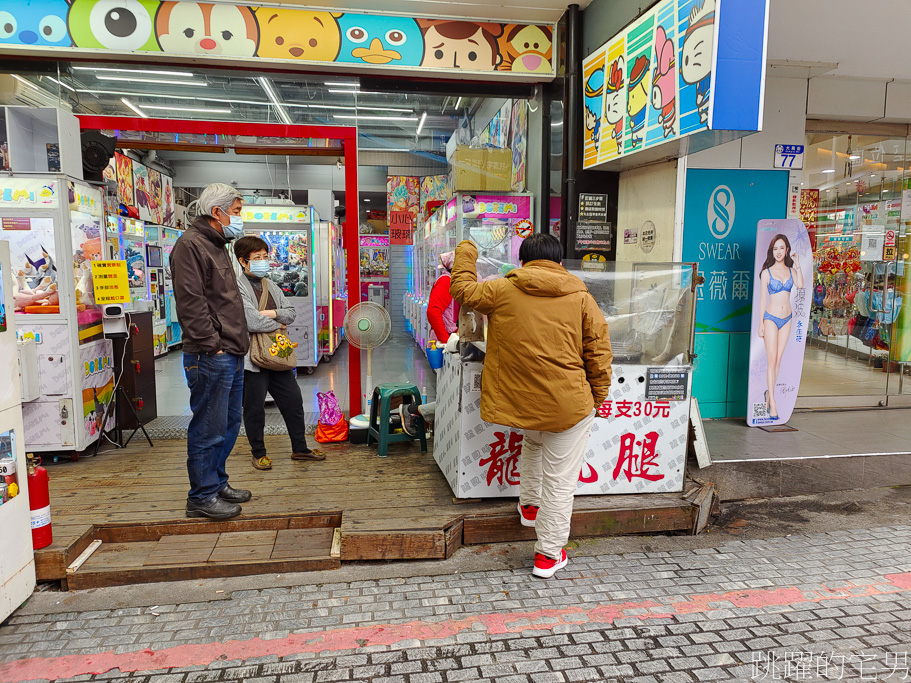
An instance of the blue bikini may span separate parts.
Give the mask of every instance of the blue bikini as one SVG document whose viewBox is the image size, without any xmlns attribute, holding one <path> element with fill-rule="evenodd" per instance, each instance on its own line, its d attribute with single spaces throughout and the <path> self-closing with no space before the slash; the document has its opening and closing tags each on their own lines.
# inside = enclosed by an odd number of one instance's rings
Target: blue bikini
<svg viewBox="0 0 911 683">
<path fill-rule="evenodd" d="M 787 281 L 783 283 L 772 275 L 770 269 L 767 268 L 770 278 L 768 285 L 768 294 L 772 295 L 783 292 L 791 292 L 793 285 L 793 278 L 792 273 Z M 776 324 L 779 330 L 792 319 L 792 314 L 788 315 L 787 318 L 781 318 L 774 316 L 765 311 L 763 319 L 771 321 Z M 789 274 L 792 272 L 789 267 Z"/>
</svg>

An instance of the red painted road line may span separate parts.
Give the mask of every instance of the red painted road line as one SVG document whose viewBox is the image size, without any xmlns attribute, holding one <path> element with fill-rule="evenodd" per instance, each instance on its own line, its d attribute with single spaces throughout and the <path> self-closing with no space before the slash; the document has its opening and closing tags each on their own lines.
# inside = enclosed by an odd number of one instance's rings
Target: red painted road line
<svg viewBox="0 0 911 683">
<path fill-rule="evenodd" d="M 0 666 L 0 683 L 18 683 L 26 680 L 68 678 L 86 674 L 102 674 L 118 668 L 122 673 L 194 666 L 206 666 L 217 660 L 242 660 L 269 655 L 287 656 L 303 652 L 336 652 L 376 645 L 392 646 L 409 640 L 425 640 L 452 637 L 461 632 L 473 630 L 474 624 L 483 624 L 489 634 L 518 633 L 529 630 L 552 630 L 555 626 L 586 621 L 610 624 L 619 619 L 636 618 L 643 620 L 709 612 L 724 607 L 736 608 L 782 606 L 837 600 L 849 600 L 853 597 L 911 592 L 911 573 L 884 575 L 881 581 L 871 585 L 826 588 L 808 593 L 792 587 L 735 591 L 722 594 L 693 595 L 689 601 L 665 605 L 652 601 L 618 603 L 585 608 L 575 607 L 524 612 L 492 613 L 469 616 L 463 619 L 440 622 L 415 621 L 402 624 L 387 624 L 295 634 L 279 639 L 218 642 L 198 645 L 183 645 L 157 651 L 147 649 L 118 655 L 112 652 L 19 660 Z"/>
</svg>

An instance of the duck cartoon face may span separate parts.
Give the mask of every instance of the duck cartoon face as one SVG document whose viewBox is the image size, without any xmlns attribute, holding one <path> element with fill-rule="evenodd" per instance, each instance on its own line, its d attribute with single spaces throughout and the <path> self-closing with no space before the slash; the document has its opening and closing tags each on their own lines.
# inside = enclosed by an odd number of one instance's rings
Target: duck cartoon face
<svg viewBox="0 0 911 683">
<path fill-rule="evenodd" d="M 336 61 L 347 63 L 390 64 L 398 66 L 420 66 L 424 50 L 421 30 L 414 19 L 353 14 L 342 15 L 338 21 L 341 32 L 341 49 Z"/>
<path fill-rule="evenodd" d="M 251 57 L 255 55 L 259 36 L 258 26 L 252 10 L 245 6 L 183 2 L 163 2 L 157 14 L 156 25 L 159 45 L 164 52 L 178 54 L 215 55 L 242 57 Z"/>
<path fill-rule="evenodd" d="M 327 12 L 314 12 L 291 9 L 280 9 L 264 8 L 257 11 L 257 18 L 260 29 L 259 56 L 270 59 L 287 59 L 330 62 L 334 61 L 338 55 L 341 43 L 341 35 L 337 20 L 340 15 Z"/>
<path fill-rule="evenodd" d="M 69 27 L 74 44 L 78 47 L 127 51 L 159 51 L 154 29 L 154 18 L 160 4 L 159 0 L 73 0 L 68 17 Z"/>
<path fill-rule="evenodd" d="M 497 40 L 502 33 L 502 25 L 498 24 L 443 20 L 421 20 L 420 24 L 424 31 L 424 55 L 421 65 L 430 68 L 463 69 L 475 71 L 494 71 L 502 61 Z"/>
<path fill-rule="evenodd" d="M 0 0 L 0 43 L 7 44 L 46 46 L 71 46 L 66 20 L 67 14 L 69 8 L 65 0 Z"/>
</svg>

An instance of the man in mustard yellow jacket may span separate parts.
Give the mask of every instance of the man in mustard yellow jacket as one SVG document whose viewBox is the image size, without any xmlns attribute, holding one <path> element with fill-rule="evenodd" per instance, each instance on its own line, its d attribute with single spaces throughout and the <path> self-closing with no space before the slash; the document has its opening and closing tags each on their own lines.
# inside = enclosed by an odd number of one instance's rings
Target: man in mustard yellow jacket
<svg viewBox="0 0 911 683">
<path fill-rule="evenodd" d="M 477 247 L 467 240 L 457 246 L 450 292 L 457 302 L 488 316 L 487 352 L 482 377 L 481 417 L 486 421 L 526 431 L 520 464 L 520 492 L 519 511 L 522 524 L 536 528 L 537 539 L 533 574 L 547 579 L 568 563 L 564 548 L 569 536 L 574 493 L 596 409 L 607 398 L 610 385 L 612 356 L 607 322 L 583 282 L 563 269 L 561 244 L 551 235 L 534 234 L 522 242 L 518 256 L 523 266 L 508 273 L 505 278 L 479 283 L 476 274 Z"/>
</svg>

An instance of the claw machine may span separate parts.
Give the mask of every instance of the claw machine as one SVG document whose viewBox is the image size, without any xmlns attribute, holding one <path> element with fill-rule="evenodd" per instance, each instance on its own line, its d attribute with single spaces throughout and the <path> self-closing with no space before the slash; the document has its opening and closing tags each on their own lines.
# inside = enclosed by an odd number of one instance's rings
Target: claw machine
<svg viewBox="0 0 911 683">
<path fill-rule="evenodd" d="M 294 307 L 297 314 L 294 323 L 287 328 L 291 340 L 297 343 L 296 354 L 298 366 L 309 374 L 313 372 L 318 362 L 317 331 L 317 290 L 315 271 L 315 250 L 314 227 L 315 211 L 310 206 L 270 206 L 250 205 L 242 210 L 246 234 L 260 237 L 270 245 L 270 278 L 278 285 Z"/>
<path fill-rule="evenodd" d="M 347 307 L 347 291 L 345 250 L 342 240 L 342 229 L 336 223 L 329 221 L 318 220 L 314 230 L 315 240 L 317 290 L 318 296 L 318 334 L 320 359 L 328 362 L 337 350 L 343 337 L 342 327 Z M 358 248 L 358 244 L 351 247 Z"/>
<path fill-rule="evenodd" d="M 167 345 L 169 349 L 181 343 L 182 333 L 177 317 L 176 301 L 170 266 L 170 255 L 177 240 L 183 232 L 180 228 L 164 227 L 162 239 L 164 270 L 164 289 L 165 313 L 167 329 L 166 336 Z"/>
<path fill-rule="evenodd" d="M 23 441 L 28 452 L 82 451 L 100 437 L 104 412 L 113 395 L 114 379 L 111 342 L 103 337 L 102 310 L 95 302 L 91 265 L 104 257 L 106 240 L 101 191 L 65 175 L 0 177 L 0 240 L 10 243 L 11 272 L 3 274 L 4 285 L 12 288 L 17 336 L 36 341 L 39 370 L 39 396 L 23 404 Z"/>
<path fill-rule="evenodd" d="M 32 594 L 36 583 L 27 486 L 27 475 L 20 390 L 16 330 L 10 271 L 10 249 L 8 243 L 0 241 L 0 368 L 8 381 L 0 383 L 0 527 L 3 531 L 0 543 L 0 622 L 2 622 Z"/>
<path fill-rule="evenodd" d="M 389 256 L 390 246 L 390 239 L 389 235 L 369 234 L 359 234 L 359 252 L 361 295 L 361 301 L 372 301 L 388 308 L 390 296 Z"/>
</svg>

